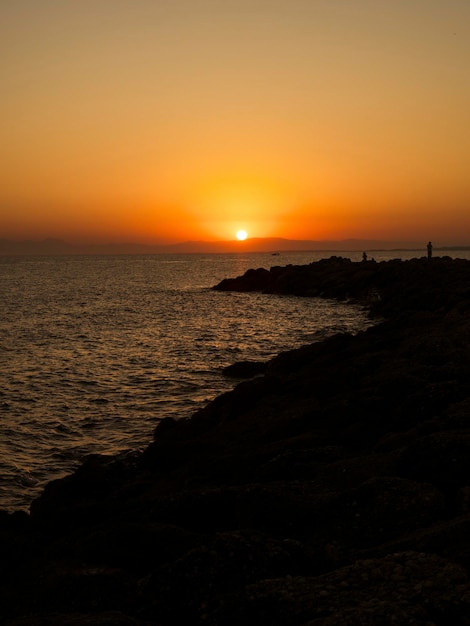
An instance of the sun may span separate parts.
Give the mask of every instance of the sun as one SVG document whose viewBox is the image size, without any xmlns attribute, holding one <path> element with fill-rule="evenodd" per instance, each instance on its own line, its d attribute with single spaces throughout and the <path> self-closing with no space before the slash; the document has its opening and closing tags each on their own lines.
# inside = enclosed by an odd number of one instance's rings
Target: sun
<svg viewBox="0 0 470 626">
<path fill-rule="evenodd" d="M 248 236 L 247 232 L 244 230 L 238 230 L 236 234 L 236 238 L 240 241 L 246 240 Z"/>
</svg>

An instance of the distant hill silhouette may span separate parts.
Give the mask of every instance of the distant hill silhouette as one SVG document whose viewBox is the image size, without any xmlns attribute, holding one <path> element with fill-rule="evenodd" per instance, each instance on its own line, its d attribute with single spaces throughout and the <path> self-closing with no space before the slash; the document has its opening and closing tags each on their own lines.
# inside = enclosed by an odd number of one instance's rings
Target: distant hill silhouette
<svg viewBox="0 0 470 626">
<path fill-rule="evenodd" d="M 4 256 L 31 255 L 63 255 L 86 254 L 155 254 L 188 253 L 223 253 L 248 252 L 313 251 L 335 251 L 419 249 L 425 247 L 425 242 L 372 240 L 362 239 L 328 240 L 293 240 L 281 238 L 250 238 L 244 241 L 233 240 L 227 241 L 190 241 L 167 245 L 150 245 L 135 243 L 83 244 L 72 244 L 59 239 L 48 238 L 40 241 L 27 240 L 23 241 L 16 241 L 5 239 L 0 239 L 0 255 Z"/>
<path fill-rule="evenodd" d="M 397 249 L 423 247 L 423 243 L 411 242 L 391 242 L 380 240 L 349 239 L 343 240 L 293 240 L 281 238 L 250 238 L 244 241 L 227 241 L 207 242 L 201 241 L 180 243 L 168 247 L 169 251 L 180 252 L 233 252 L 237 251 L 262 252 L 293 251 L 308 251 L 313 250 L 324 251 L 349 251 L 358 250 Z"/>
</svg>

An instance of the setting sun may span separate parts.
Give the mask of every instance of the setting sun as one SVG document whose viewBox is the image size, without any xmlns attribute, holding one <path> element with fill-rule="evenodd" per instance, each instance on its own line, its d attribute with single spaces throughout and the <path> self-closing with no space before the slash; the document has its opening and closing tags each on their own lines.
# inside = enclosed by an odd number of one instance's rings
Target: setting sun
<svg viewBox="0 0 470 626">
<path fill-rule="evenodd" d="M 236 238 L 240 241 L 246 240 L 248 235 L 246 231 L 244 230 L 238 230 L 236 234 Z"/>
</svg>

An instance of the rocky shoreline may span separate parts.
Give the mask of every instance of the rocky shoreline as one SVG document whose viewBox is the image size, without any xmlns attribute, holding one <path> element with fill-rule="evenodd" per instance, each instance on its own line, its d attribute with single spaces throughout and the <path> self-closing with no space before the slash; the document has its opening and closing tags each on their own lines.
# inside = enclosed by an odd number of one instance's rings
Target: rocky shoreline
<svg viewBox="0 0 470 626">
<path fill-rule="evenodd" d="M 243 277 L 222 281 L 215 289 L 291 294 L 343 299 L 364 304 L 378 323 L 355 336 L 344 334 L 282 354 L 265 365 L 247 364 L 233 374 L 247 378 L 232 391 L 221 396 L 186 421 L 163 420 L 156 429 L 154 440 L 144 452 L 118 457 L 90 457 L 74 474 L 49 484 L 27 513 L 0 514 L 0 623 L 10 626 L 55 625 L 120 625 L 307 626 L 406 624 L 469 626 L 470 620 L 470 261 L 443 258 L 354 263 L 347 259 L 334 257 L 308 265 L 248 271 Z"/>
</svg>

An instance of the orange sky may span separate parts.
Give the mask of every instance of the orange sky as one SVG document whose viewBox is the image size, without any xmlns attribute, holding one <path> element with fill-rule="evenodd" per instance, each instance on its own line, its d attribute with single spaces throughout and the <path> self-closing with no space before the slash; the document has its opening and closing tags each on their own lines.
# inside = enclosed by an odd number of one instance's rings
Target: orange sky
<svg viewBox="0 0 470 626">
<path fill-rule="evenodd" d="M 385 240 L 434 241 L 438 244 L 470 244 L 470 3 L 459 0 L 225 0 L 69 0 L 3 0 L 0 6 L 0 76 L 2 87 L 0 126 L 0 236 L 14 239 L 60 237 L 72 242 L 125 241 L 164 243 L 192 240 L 233 239 L 241 227 L 252 237 L 278 236 L 295 239 L 381 238 Z"/>
</svg>

